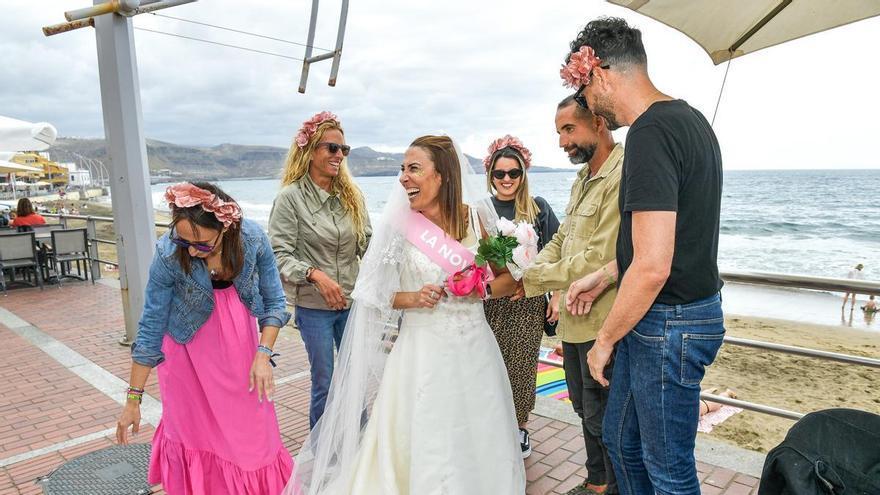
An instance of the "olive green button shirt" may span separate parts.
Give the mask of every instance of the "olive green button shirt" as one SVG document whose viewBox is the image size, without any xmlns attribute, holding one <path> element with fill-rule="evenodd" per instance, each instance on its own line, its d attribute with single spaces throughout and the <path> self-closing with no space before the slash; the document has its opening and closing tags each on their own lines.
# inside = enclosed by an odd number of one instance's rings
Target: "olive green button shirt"
<svg viewBox="0 0 880 495">
<path fill-rule="evenodd" d="M 325 273 L 340 285 L 349 307 L 351 303 L 350 295 L 359 271 L 359 259 L 364 253 L 372 230 L 367 219 L 366 240 L 359 243 L 351 218 L 338 197 L 323 190 L 306 174 L 303 178 L 283 188 L 274 201 L 268 224 L 268 232 L 288 301 L 296 305 L 313 309 L 330 309 L 315 286 L 306 280 L 306 274 L 309 268 L 314 267 Z"/>
<path fill-rule="evenodd" d="M 617 144 L 596 175 L 588 178 L 589 166 L 585 165 L 578 173 L 566 211 L 566 217 L 555 235 L 539 254 L 534 264 L 525 271 L 523 279 L 526 296 L 530 297 L 551 291 L 561 291 L 557 336 L 567 343 L 582 343 L 595 339 L 601 326 L 611 309 L 616 293 L 616 287 L 610 287 L 594 302 L 587 316 L 572 316 L 565 307 L 565 294 L 571 283 L 587 274 L 595 271 L 616 258 L 616 243 L 620 221 L 619 202 L 619 189 L 624 153 L 623 145 Z"/>
</svg>

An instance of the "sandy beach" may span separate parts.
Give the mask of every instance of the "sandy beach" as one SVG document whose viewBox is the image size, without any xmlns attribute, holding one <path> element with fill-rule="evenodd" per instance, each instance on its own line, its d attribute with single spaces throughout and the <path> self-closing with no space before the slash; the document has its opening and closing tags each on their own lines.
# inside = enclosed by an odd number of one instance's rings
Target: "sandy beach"
<svg viewBox="0 0 880 495">
<path fill-rule="evenodd" d="M 880 414 L 880 371 L 870 368 L 729 345 L 722 347 L 715 362 L 708 371 L 703 382 L 704 389 L 713 387 L 730 388 L 736 391 L 740 399 L 805 413 L 816 410 L 839 407 L 852 408 Z M 728 335 L 868 357 L 880 358 L 880 336 L 876 332 L 755 317 L 728 316 L 726 326 Z M 734 416 L 715 428 L 710 435 L 749 449 L 766 452 L 782 441 L 793 421 L 767 415 L 745 411 Z"/>
<path fill-rule="evenodd" d="M 741 400 L 768 405 L 803 413 L 837 407 L 852 408 L 880 414 L 880 371 L 870 368 L 725 344 L 703 380 L 703 388 L 733 389 Z M 843 326 L 821 325 L 759 317 L 731 315 L 726 318 L 727 335 L 737 337 L 875 358 L 880 358 L 880 335 L 876 331 L 851 329 Z M 783 440 L 794 421 L 744 410 L 713 429 L 709 436 L 755 451 L 767 452 Z M 552 348 L 556 340 L 545 337 L 543 345 Z"/>
</svg>

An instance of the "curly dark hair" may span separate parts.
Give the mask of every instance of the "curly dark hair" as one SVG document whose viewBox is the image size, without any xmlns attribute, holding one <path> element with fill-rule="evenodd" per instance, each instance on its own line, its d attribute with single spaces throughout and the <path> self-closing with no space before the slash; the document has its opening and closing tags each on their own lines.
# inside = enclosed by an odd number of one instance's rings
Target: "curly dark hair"
<svg viewBox="0 0 880 495">
<path fill-rule="evenodd" d="M 569 61 L 571 54 L 576 52 L 583 46 L 591 46 L 603 63 L 613 66 L 647 66 L 647 57 L 642 41 L 641 31 L 628 25 L 624 19 L 613 17 L 601 17 L 589 22 L 570 45 L 570 52 L 566 57 L 566 63 Z"/>
</svg>

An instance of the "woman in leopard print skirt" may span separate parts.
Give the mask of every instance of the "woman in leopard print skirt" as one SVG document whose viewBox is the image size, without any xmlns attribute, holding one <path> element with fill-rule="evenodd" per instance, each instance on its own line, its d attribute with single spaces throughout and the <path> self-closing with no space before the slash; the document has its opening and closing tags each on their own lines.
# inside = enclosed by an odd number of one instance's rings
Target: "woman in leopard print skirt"
<svg viewBox="0 0 880 495">
<path fill-rule="evenodd" d="M 484 301 L 484 309 L 487 320 L 494 333 L 507 369 L 512 390 L 519 428 L 523 458 L 528 457 L 531 450 L 526 423 L 535 403 L 536 367 L 545 320 L 554 321 L 558 316 L 548 314 L 544 295 L 512 301 L 508 297 Z M 541 197 L 530 197 L 526 172 L 531 163 L 531 152 L 516 138 L 508 135 L 493 142 L 484 163 L 487 174 L 487 185 L 498 216 L 515 221 L 526 221 L 533 224 L 539 237 L 539 249 L 551 239 L 559 227 L 559 223 L 548 203 Z"/>
</svg>

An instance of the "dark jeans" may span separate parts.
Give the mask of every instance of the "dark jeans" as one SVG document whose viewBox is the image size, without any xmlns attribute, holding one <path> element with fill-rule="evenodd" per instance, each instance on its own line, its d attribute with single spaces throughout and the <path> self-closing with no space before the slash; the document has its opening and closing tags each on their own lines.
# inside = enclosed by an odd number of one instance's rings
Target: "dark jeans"
<svg viewBox="0 0 880 495">
<path fill-rule="evenodd" d="M 614 371 L 604 423 L 604 439 L 613 463 L 621 494 L 629 495 L 657 494 L 700 495 L 694 455 L 695 439 L 699 417 L 700 383 L 705 373 L 705 367 L 713 362 L 722 343 L 724 331 L 720 296 L 716 295 L 684 305 L 654 304 L 640 322 L 617 345 Z"/>
<path fill-rule="evenodd" d="M 342 311 L 313 309 L 296 306 L 295 311 L 295 320 L 307 352 L 311 370 L 311 392 L 309 417 L 311 430 L 323 414 L 334 368 L 334 344 L 337 351 L 340 347 L 349 311 L 348 309 Z"/>
<path fill-rule="evenodd" d="M 609 394 L 609 390 L 594 380 L 590 374 L 586 358 L 595 341 L 574 344 L 563 342 L 563 360 L 566 382 L 574 410 L 581 419 L 587 456 L 585 464 L 588 473 L 587 482 L 594 485 L 608 485 L 607 494 L 618 494 L 614 473 L 610 459 L 602 438 L 602 425 Z M 610 379 L 612 372 L 612 361 L 605 368 L 605 377 Z"/>
</svg>

